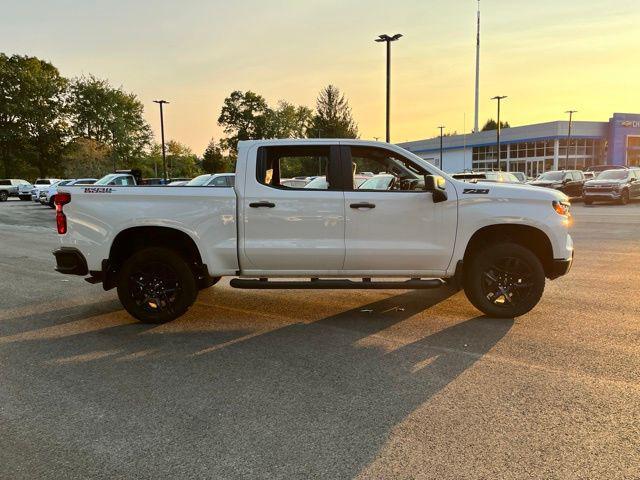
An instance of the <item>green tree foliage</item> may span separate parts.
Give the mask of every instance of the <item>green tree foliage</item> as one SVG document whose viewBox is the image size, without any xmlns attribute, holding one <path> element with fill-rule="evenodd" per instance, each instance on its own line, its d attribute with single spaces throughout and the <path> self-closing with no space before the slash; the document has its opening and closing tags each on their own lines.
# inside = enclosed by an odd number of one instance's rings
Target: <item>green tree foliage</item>
<svg viewBox="0 0 640 480">
<path fill-rule="evenodd" d="M 192 178 L 202 173 L 202 169 L 200 168 L 197 156 L 192 152 L 190 148 L 176 141 L 172 140 L 166 144 L 167 173 L 169 178 Z"/>
<path fill-rule="evenodd" d="M 216 145 L 214 139 L 211 139 L 202 157 L 202 167 L 205 173 L 218 173 L 233 172 L 235 168 L 235 162 L 229 157 L 224 155 L 219 145 Z"/>
<path fill-rule="evenodd" d="M 316 101 L 316 109 L 311 126 L 308 132 L 308 137 L 337 138 L 358 138 L 358 129 L 351 112 L 348 102 L 338 88 L 332 85 L 329 85 L 321 90 Z"/>
<path fill-rule="evenodd" d="M 234 91 L 225 99 L 218 120 L 218 124 L 222 126 L 224 132 L 229 136 L 221 141 L 222 148 L 234 154 L 237 152 L 237 145 L 238 141 L 264 138 L 268 138 L 269 126 L 269 121 L 272 115 L 272 111 L 270 110 L 266 101 L 262 96 L 250 91 L 244 92 L 238 91 Z"/>
<path fill-rule="evenodd" d="M 297 106 L 283 100 L 281 100 L 275 109 L 270 112 L 267 124 L 267 138 L 305 138 L 313 120 L 313 111 L 309 108 L 305 106 Z"/>
<path fill-rule="evenodd" d="M 152 139 L 150 127 L 143 117 L 144 107 L 135 94 L 125 92 L 121 89 L 112 87 L 108 81 L 89 76 L 76 79 L 71 86 L 70 93 L 71 101 L 70 108 L 74 133 L 79 136 L 101 142 L 110 147 L 110 153 L 113 166 L 126 167 L 141 160 Z"/>
<path fill-rule="evenodd" d="M 0 156 L 4 169 L 4 176 L 15 176 L 17 168 L 29 164 L 42 176 L 59 169 L 65 142 L 69 133 L 67 116 L 66 93 L 68 82 L 52 64 L 33 57 L 0 54 Z"/>
<path fill-rule="evenodd" d="M 481 131 L 485 131 L 496 130 L 498 126 L 496 121 L 493 119 L 489 119 L 483 127 Z M 502 129 L 506 128 L 510 128 L 510 126 L 508 122 L 502 122 L 501 120 L 500 124 L 500 128 Z"/>
<path fill-rule="evenodd" d="M 64 168 L 65 176 L 71 178 L 77 178 L 88 177 L 99 178 L 111 169 L 111 159 L 109 147 L 100 141 L 89 138 L 77 137 L 72 140 L 67 147 L 64 157 Z"/>
<path fill-rule="evenodd" d="M 243 140 L 270 138 L 305 138 L 312 124 L 313 118 L 313 111 L 305 106 L 298 106 L 282 100 L 277 104 L 276 108 L 270 108 L 265 99 L 260 95 L 250 91 L 244 92 L 234 91 L 225 99 L 218 122 L 228 136 L 220 141 L 221 150 L 236 154 L 237 142 Z"/>
</svg>

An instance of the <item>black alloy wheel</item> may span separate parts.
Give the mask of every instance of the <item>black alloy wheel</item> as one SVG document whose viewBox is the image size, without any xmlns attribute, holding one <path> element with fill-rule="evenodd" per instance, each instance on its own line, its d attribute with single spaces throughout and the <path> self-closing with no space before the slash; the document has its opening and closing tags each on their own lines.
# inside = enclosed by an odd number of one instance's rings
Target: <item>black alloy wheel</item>
<svg viewBox="0 0 640 480">
<path fill-rule="evenodd" d="M 134 317 L 141 321 L 148 323 L 164 323 L 175 319 L 183 315 L 194 302 L 197 295 L 196 279 L 186 260 L 175 251 L 160 247 L 151 247 L 139 251 L 135 253 L 125 261 L 120 270 L 117 287 L 119 299 L 127 311 Z"/>
<path fill-rule="evenodd" d="M 512 243 L 500 243 L 486 246 L 477 250 L 465 260 L 464 271 L 464 289 L 468 298 L 473 305 L 488 316 L 500 318 L 514 318 L 529 312 L 539 301 L 544 290 L 545 282 L 545 273 L 541 262 L 533 252 L 520 244 Z"/>
</svg>

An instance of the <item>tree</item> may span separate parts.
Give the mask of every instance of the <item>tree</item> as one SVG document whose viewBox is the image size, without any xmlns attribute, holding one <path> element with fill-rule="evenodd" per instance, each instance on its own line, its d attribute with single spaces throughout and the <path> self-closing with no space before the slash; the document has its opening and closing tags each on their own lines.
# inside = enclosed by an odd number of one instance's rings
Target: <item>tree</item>
<svg viewBox="0 0 640 480">
<path fill-rule="evenodd" d="M 238 141 L 264 138 L 268 137 L 268 127 L 272 112 L 269 108 L 266 101 L 262 96 L 250 91 L 245 92 L 237 91 L 233 91 L 225 100 L 217 123 L 222 126 L 225 133 L 229 136 L 221 141 L 222 148 L 234 154 L 237 152 L 237 145 Z"/>
<path fill-rule="evenodd" d="M 144 107 L 135 94 L 125 92 L 120 88 L 113 88 L 108 81 L 89 76 L 76 79 L 71 86 L 71 115 L 74 133 L 78 136 L 98 141 L 109 146 L 112 163 L 114 170 L 118 163 L 129 166 L 141 160 L 150 144 L 152 136 L 150 127 L 143 116 Z"/>
<path fill-rule="evenodd" d="M 69 134 L 67 116 L 66 94 L 68 82 L 52 64 L 33 57 L 14 55 L 10 57 L 0 53 L 0 150 L 5 176 L 11 177 L 17 163 L 28 163 L 35 167 L 41 176 L 58 169 L 62 156 L 64 144 Z"/>
<path fill-rule="evenodd" d="M 481 131 L 484 131 L 497 130 L 497 122 L 493 119 L 489 119 L 483 127 Z M 500 124 L 500 128 L 502 129 L 506 128 L 510 128 L 509 122 L 505 122 L 501 121 Z"/>
<path fill-rule="evenodd" d="M 267 123 L 267 134 L 268 138 L 305 138 L 313 120 L 313 111 L 309 108 L 305 106 L 297 106 L 283 100 L 280 100 L 276 109 L 270 112 Z"/>
<path fill-rule="evenodd" d="M 71 141 L 67 147 L 64 157 L 64 173 L 67 178 L 79 178 L 86 177 L 101 178 L 111 167 L 110 148 L 102 142 L 89 138 L 77 137 Z"/>
<path fill-rule="evenodd" d="M 174 178 L 192 178 L 202 173 L 202 171 L 198 164 L 197 156 L 190 150 L 190 148 L 174 140 L 170 140 L 166 145 L 167 171 L 169 177 Z"/>
<path fill-rule="evenodd" d="M 224 155 L 221 149 L 215 142 L 212 137 L 203 155 L 202 162 L 202 167 L 205 173 L 218 173 L 231 172 L 233 166 L 230 158 L 225 156 Z"/>
<path fill-rule="evenodd" d="M 308 137 L 341 138 L 358 138 L 358 128 L 352 117 L 351 111 L 348 102 L 338 88 L 332 85 L 329 85 L 321 90 L 316 101 L 316 111 L 310 128 L 308 132 Z"/>
</svg>

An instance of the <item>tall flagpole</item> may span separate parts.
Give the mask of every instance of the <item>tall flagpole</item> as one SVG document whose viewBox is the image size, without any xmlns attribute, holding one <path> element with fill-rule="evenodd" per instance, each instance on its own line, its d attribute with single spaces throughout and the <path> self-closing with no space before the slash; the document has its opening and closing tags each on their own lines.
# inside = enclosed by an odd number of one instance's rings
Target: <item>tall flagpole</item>
<svg viewBox="0 0 640 480">
<path fill-rule="evenodd" d="M 477 32 L 476 55 L 476 67 L 475 90 L 475 113 L 474 128 L 474 132 L 479 132 L 479 73 L 480 51 L 480 0 L 478 0 L 477 19 Z"/>
</svg>

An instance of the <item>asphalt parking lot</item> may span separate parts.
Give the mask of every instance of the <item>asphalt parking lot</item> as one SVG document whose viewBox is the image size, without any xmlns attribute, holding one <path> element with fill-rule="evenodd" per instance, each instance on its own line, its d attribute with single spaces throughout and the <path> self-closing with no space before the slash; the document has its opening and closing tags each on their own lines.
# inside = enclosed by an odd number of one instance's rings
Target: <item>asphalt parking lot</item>
<svg viewBox="0 0 640 480">
<path fill-rule="evenodd" d="M 576 261 L 569 275 L 549 283 L 539 307 L 512 322 L 482 317 L 458 291 L 245 291 L 231 289 L 226 282 L 202 292 L 187 316 L 164 326 L 138 325 L 121 308 L 114 291 L 106 292 L 77 278 L 54 273 L 51 251 L 56 245 L 53 210 L 31 203 L 11 200 L 0 205 L 0 478 L 449 478 L 640 478 L 640 204 L 573 206 Z"/>
</svg>

